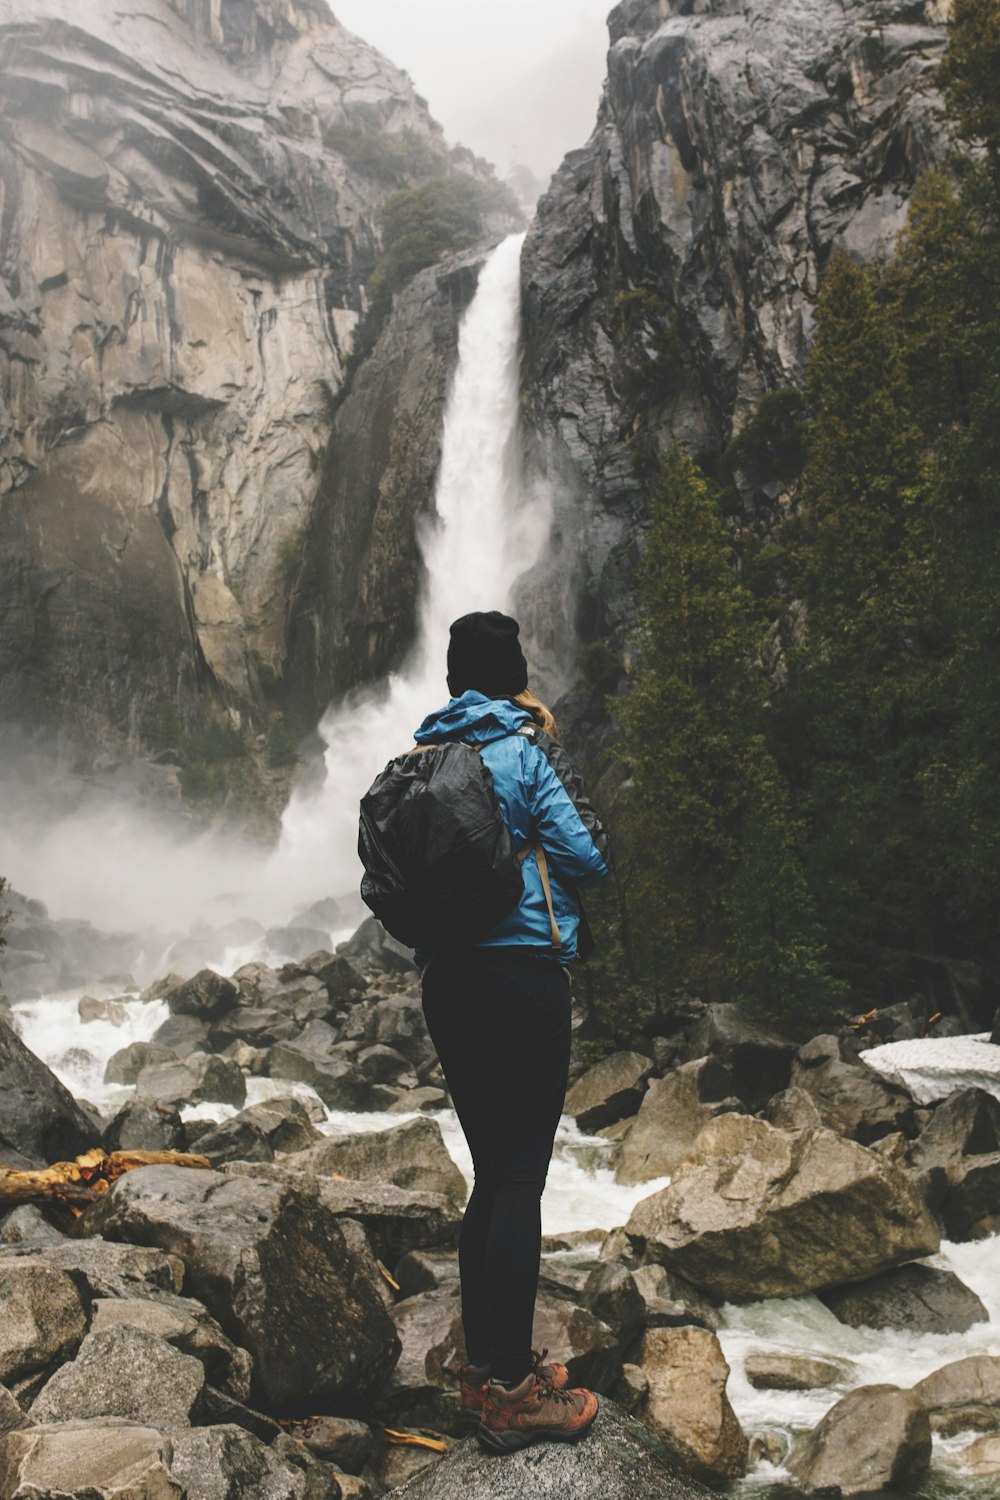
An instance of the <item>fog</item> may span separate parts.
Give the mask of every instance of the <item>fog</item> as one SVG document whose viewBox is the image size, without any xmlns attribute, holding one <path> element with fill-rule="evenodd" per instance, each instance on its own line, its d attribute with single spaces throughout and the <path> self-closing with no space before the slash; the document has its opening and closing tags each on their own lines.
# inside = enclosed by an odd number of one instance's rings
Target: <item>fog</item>
<svg viewBox="0 0 1000 1500">
<path fill-rule="evenodd" d="M 503 6 L 471 6 L 458 0 L 426 0 L 418 6 L 406 0 L 333 0 L 333 9 L 341 23 L 373 44 L 396 64 L 407 70 L 452 142 L 462 142 L 493 162 L 503 177 L 516 165 L 527 166 L 543 186 L 567 151 L 584 144 L 593 127 L 605 72 L 608 0 L 510 0 Z"/>
</svg>

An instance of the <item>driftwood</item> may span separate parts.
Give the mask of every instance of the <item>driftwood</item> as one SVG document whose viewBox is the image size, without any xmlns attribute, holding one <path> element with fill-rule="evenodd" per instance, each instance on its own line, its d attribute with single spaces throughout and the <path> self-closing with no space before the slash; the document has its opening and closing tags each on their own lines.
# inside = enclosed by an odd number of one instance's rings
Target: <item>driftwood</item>
<svg viewBox="0 0 1000 1500">
<path fill-rule="evenodd" d="M 94 1148 L 70 1162 L 60 1162 L 40 1170 L 18 1170 L 0 1167 L 0 1209 L 30 1202 L 48 1202 L 68 1208 L 75 1214 L 82 1212 L 126 1172 L 143 1166 L 165 1164 L 209 1170 L 211 1163 L 203 1156 L 172 1151 L 119 1151 L 107 1154 L 100 1148 Z"/>
</svg>

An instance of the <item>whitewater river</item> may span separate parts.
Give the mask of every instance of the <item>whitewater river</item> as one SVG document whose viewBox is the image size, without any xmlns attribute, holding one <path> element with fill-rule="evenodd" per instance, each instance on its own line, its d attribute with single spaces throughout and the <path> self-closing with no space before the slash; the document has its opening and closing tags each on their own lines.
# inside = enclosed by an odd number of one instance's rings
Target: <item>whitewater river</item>
<svg viewBox="0 0 1000 1500">
<path fill-rule="evenodd" d="M 934 1336 L 852 1329 L 839 1323 L 814 1296 L 725 1307 L 719 1336 L 732 1372 L 727 1390 L 747 1434 L 770 1432 L 783 1439 L 814 1426 L 838 1397 L 857 1386 L 878 1383 L 909 1386 L 947 1362 L 973 1354 L 1000 1355 L 1000 1246 L 994 1238 L 967 1244 L 944 1244 L 932 1263 L 952 1270 L 983 1299 L 991 1319 L 963 1334 Z M 107 1057 L 133 1040 L 148 1040 L 169 1013 L 163 1002 L 126 1001 L 126 1019 L 119 1027 L 102 1020 L 81 1024 L 77 1009 L 80 990 L 14 1006 L 25 1042 L 51 1067 L 75 1095 L 108 1110 L 134 1094 L 134 1088 L 102 1083 Z M 574 1230 L 609 1230 L 625 1222 L 635 1202 L 666 1184 L 667 1179 L 628 1188 L 618 1184 L 607 1164 L 608 1142 L 581 1134 L 570 1119 L 563 1119 L 543 1206 L 543 1228 L 549 1234 Z M 743 1375 L 748 1353 L 761 1349 L 831 1358 L 841 1363 L 844 1375 L 836 1387 L 802 1393 L 754 1390 Z M 959 1038 L 950 1053 L 958 1060 L 950 1066 L 942 1043 L 907 1043 L 902 1057 L 911 1079 L 922 1080 L 920 1053 L 927 1055 L 927 1076 L 938 1080 L 923 1087 L 937 1098 L 948 1088 L 985 1082 L 1000 1090 L 1000 1070 L 966 1078 L 961 1065 L 971 1039 Z M 929 1500 L 997 1494 L 995 1481 L 971 1481 L 948 1466 L 947 1456 L 972 1439 L 968 1434 L 935 1443 L 934 1467 L 916 1493 Z M 785 1488 L 783 1472 L 763 1462 L 736 1489 L 750 1500 L 773 1500 L 799 1492 Z M 404 1115 L 354 1114 L 326 1110 L 325 1130 L 331 1135 L 382 1128 L 412 1117 Z M 248 1104 L 291 1091 L 324 1109 L 317 1096 L 306 1086 L 256 1077 L 248 1080 Z M 456 1118 L 450 1110 L 435 1115 L 451 1154 L 469 1181 L 471 1164 Z M 232 1106 L 199 1105 L 183 1111 L 185 1118 L 225 1119 L 236 1112 Z M 283 956 L 246 950 L 232 956 L 230 971 L 253 955 L 277 963 Z M 973 1063 L 981 1070 L 997 1049 L 980 1046 Z M 111 998 L 113 990 L 90 985 L 86 993 Z M 884 1048 L 886 1071 L 895 1060 L 892 1048 Z M 596 1239 L 588 1252 L 596 1256 L 600 1245 Z"/>
</svg>

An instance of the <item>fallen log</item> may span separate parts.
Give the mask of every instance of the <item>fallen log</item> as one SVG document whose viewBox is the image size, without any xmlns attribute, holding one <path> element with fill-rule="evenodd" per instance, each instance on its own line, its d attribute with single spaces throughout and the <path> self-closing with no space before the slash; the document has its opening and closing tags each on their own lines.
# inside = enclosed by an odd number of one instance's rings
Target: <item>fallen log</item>
<svg viewBox="0 0 1000 1500">
<path fill-rule="evenodd" d="M 203 1156 L 170 1150 L 158 1151 L 135 1150 L 106 1153 L 100 1148 L 95 1148 L 69 1162 L 58 1162 L 47 1168 L 35 1170 L 19 1170 L 0 1167 L 0 1210 L 23 1203 L 45 1201 L 67 1207 L 75 1214 L 82 1212 L 126 1172 L 145 1166 L 167 1164 L 211 1171 L 211 1163 Z"/>
</svg>

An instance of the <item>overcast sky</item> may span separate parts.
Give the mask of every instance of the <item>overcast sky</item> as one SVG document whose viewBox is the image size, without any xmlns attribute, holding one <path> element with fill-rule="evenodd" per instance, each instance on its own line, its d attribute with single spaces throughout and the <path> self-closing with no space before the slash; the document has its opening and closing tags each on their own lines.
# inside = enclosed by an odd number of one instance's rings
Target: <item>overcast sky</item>
<svg viewBox="0 0 1000 1500">
<path fill-rule="evenodd" d="M 502 175 L 517 160 L 548 177 L 567 151 L 584 144 L 593 126 L 604 75 L 607 46 L 606 16 L 614 0 L 504 0 L 503 4 L 478 4 L 473 0 L 329 0 L 337 18 L 408 72 L 452 142 L 461 141 L 494 162 Z"/>
</svg>

